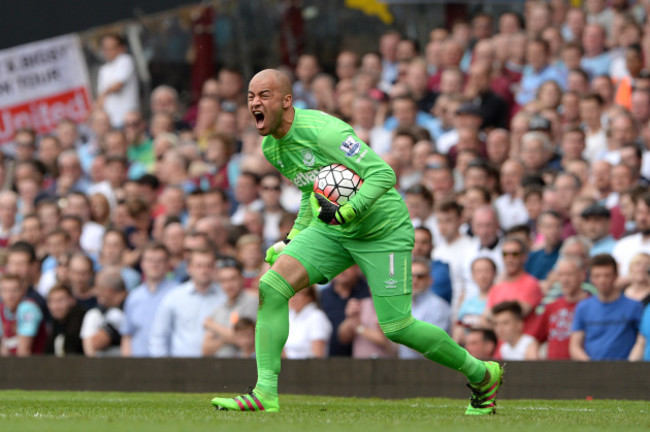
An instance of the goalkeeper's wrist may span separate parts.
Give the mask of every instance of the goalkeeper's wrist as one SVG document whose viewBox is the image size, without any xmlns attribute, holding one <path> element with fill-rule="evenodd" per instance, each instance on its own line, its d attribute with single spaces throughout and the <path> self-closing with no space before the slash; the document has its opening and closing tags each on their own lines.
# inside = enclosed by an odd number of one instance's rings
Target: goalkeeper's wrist
<svg viewBox="0 0 650 432">
<path fill-rule="evenodd" d="M 348 202 L 338 208 L 335 214 L 336 219 L 339 224 L 343 224 L 352 220 L 357 216 L 357 212 L 351 203 Z"/>
<path fill-rule="evenodd" d="M 287 240 L 289 241 L 284 241 L 287 243 L 295 237 L 300 231 L 300 230 L 296 228 L 292 228 L 287 236 Z"/>
</svg>

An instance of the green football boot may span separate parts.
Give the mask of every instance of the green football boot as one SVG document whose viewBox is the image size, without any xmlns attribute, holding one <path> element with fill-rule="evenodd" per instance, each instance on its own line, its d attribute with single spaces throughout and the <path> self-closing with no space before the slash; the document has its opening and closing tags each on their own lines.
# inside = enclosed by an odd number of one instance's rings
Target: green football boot
<svg viewBox="0 0 650 432">
<path fill-rule="evenodd" d="M 248 393 L 246 394 L 231 398 L 225 398 L 215 397 L 211 402 L 217 410 L 248 411 L 254 411 L 279 412 L 279 397 L 274 397 L 266 396 L 260 391 L 249 387 Z"/>
<path fill-rule="evenodd" d="M 489 378 L 486 383 L 474 384 L 476 385 L 468 384 L 472 392 L 469 404 L 464 415 L 483 415 L 496 414 L 496 395 L 503 382 L 504 369 L 496 362 L 484 362 L 489 374 Z"/>
</svg>

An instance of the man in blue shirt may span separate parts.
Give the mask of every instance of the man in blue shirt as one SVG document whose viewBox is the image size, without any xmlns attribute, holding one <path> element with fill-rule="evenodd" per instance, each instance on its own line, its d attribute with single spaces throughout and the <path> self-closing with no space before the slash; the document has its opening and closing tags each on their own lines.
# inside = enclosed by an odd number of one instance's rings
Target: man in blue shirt
<svg viewBox="0 0 650 432">
<path fill-rule="evenodd" d="M 582 44 L 585 51 L 580 64 L 582 69 L 586 71 L 591 78 L 597 76 L 609 74 L 612 58 L 610 54 L 606 49 L 606 32 L 604 28 L 594 22 L 585 27 L 582 38 Z"/>
<path fill-rule="evenodd" d="M 528 43 L 526 55 L 528 62 L 524 69 L 520 84 L 520 88 L 515 98 L 518 105 L 523 106 L 534 100 L 538 89 L 545 81 L 556 81 L 564 90 L 566 86 L 562 72 L 557 68 L 549 64 L 549 45 L 545 40 L 539 39 L 535 39 Z"/>
<path fill-rule="evenodd" d="M 145 357 L 150 356 L 149 349 L 149 337 L 155 314 L 163 298 L 179 284 L 172 279 L 167 279 L 167 273 L 169 266 L 169 252 L 162 243 L 153 243 L 146 246 L 142 254 L 141 265 L 145 281 L 128 294 L 124 307 L 124 319 L 120 331 L 122 335 L 121 344 L 122 356 Z"/>
<path fill-rule="evenodd" d="M 200 357 L 202 353 L 202 345 L 204 337 L 204 322 L 214 311 L 218 307 L 227 301 L 227 297 L 220 287 L 212 281 L 215 264 L 215 256 L 212 250 L 205 249 L 192 251 L 189 261 L 188 272 L 190 276 L 190 280 L 172 291 L 163 299 L 155 315 L 149 342 L 150 355 L 154 357 Z"/>
<path fill-rule="evenodd" d="M 537 229 L 544 239 L 543 248 L 530 253 L 527 261 L 525 265 L 525 270 L 539 280 L 545 280 L 548 274 L 553 268 L 558 258 L 560 249 L 562 245 L 562 234 L 563 226 L 560 214 L 552 210 L 543 211 L 538 217 L 537 222 Z"/>
<path fill-rule="evenodd" d="M 639 339 L 637 349 L 634 351 L 637 351 L 637 357 L 633 360 L 638 360 L 642 359 L 645 361 L 650 361 L 650 305 L 645 307 L 644 312 L 641 323 Z"/>
<path fill-rule="evenodd" d="M 435 325 L 448 332 L 450 331 L 451 321 L 451 309 L 449 303 L 444 300 L 429 289 L 431 282 L 431 276 L 428 270 L 431 261 L 427 258 L 415 256 L 412 262 L 412 313 L 415 318 L 431 324 Z M 421 354 L 401 344 L 398 348 L 398 357 L 404 359 L 425 359 Z"/>
<path fill-rule="evenodd" d="M 452 286 L 450 274 L 449 264 L 438 260 L 432 260 L 433 252 L 433 243 L 432 234 L 428 228 L 424 227 L 417 227 L 415 230 L 415 240 L 414 247 L 412 252 L 414 257 L 423 257 L 430 261 L 430 275 L 432 280 L 431 289 L 432 292 L 443 299 L 448 303 L 451 303 L 452 295 Z"/>
<path fill-rule="evenodd" d="M 641 303 L 630 299 L 622 295 L 615 283 L 618 274 L 616 261 L 611 255 L 601 254 L 593 257 L 590 263 L 590 277 L 592 284 L 596 287 L 598 294 L 582 301 L 576 307 L 569 347 L 570 356 L 574 360 L 586 361 L 593 360 L 627 360 L 637 340 L 643 310 Z"/>
</svg>

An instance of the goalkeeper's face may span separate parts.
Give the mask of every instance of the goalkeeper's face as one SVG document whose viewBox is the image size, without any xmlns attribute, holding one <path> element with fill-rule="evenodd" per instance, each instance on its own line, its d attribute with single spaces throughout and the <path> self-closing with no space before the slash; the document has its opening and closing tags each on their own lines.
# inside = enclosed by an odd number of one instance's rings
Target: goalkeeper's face
<svg viewBox="0 0 650 432">
<path fill-rule="evenodd" d="M 282 131 L 283 117 L 285 110 L 291 107 L 290 87 L 287 93 L 286 86 L 281 77 L 274 73 L 267 70 L 259 73 L 252 79 L 249 85 L 248 96 L 248 105 L 249 111 L 254 119 L 256 128 L 262 136 L 272 135 L 277 138 L 283 136 L 285 132 Z"/>
</svg>

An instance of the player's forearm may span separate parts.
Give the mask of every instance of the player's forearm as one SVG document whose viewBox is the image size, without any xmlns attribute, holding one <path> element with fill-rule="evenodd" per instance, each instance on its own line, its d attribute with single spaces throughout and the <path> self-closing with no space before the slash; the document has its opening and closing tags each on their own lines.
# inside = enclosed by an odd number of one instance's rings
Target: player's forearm
<svg viewBox="0 0 650 432">
<path fill-rule="evenodd" d="M 394 173 L 387 164 L 385 169 L 379 169 L 370 176 L 363 179 L 364 182 L 355 196 L 350 201 L 353 207 L 358 213 L 362 212 L 371 207 L 373 203 L 394 186 L 396 182 L 396 178 Z"/>
</svg>

